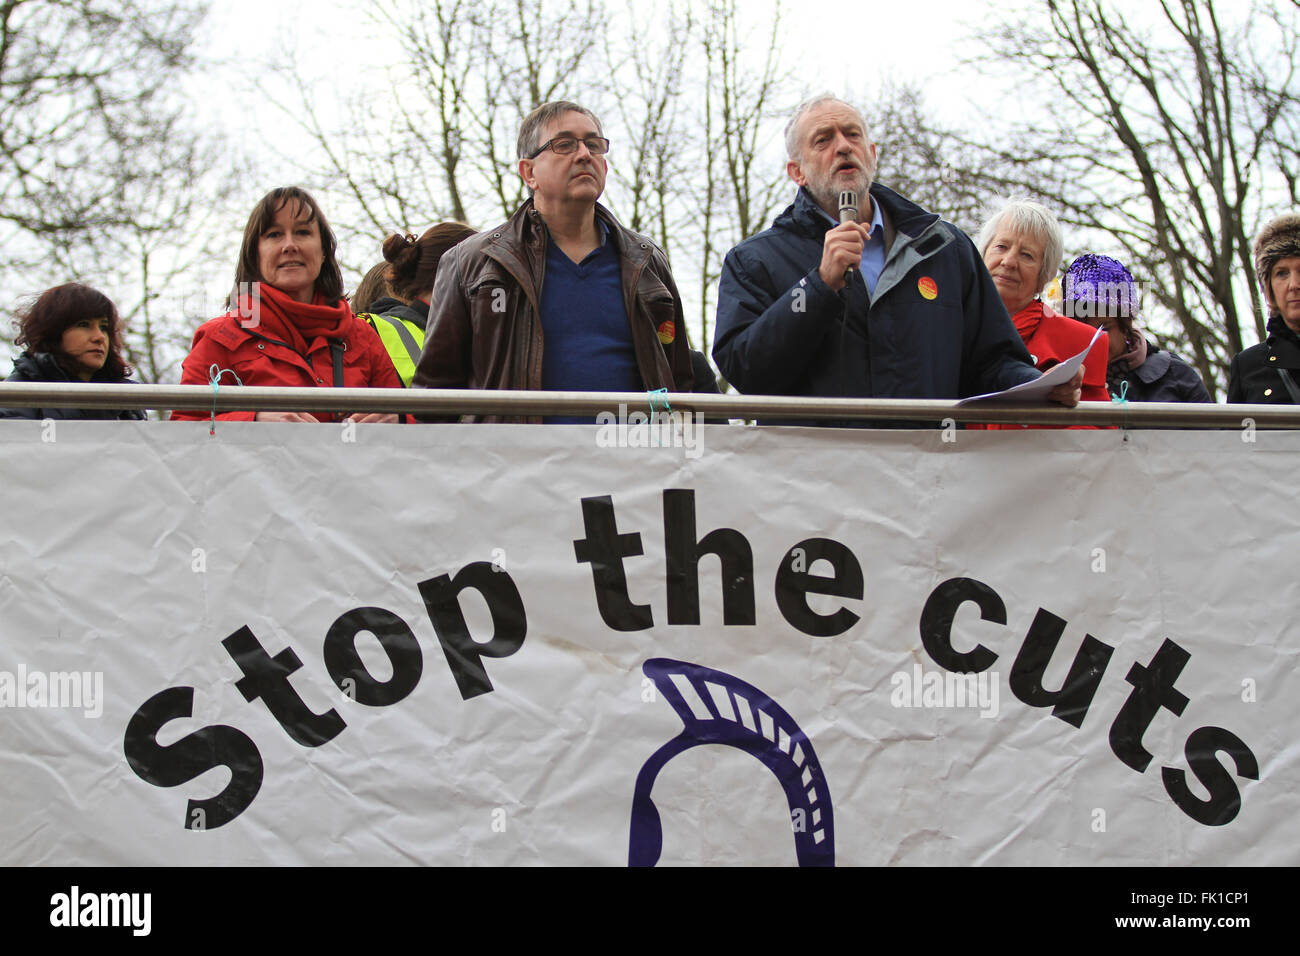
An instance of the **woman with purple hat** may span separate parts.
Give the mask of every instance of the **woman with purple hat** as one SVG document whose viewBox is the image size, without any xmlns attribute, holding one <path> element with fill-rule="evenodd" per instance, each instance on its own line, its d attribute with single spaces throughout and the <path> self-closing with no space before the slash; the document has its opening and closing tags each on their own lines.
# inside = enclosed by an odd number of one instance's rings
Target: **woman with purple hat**
<svg viewBox="0 0 1300 956">
<path fill-rule="evenodd" d="M 1259 404 L 1300 404 L 1300 214 L 1287 214 L 1272 220 L 1261 230 L 1254 243 L 1256 277 L 1265 296 L 1269 313 L 1266 340 L 1239 353 L 1231 362 L 1229 373 L 1228 402 Z"/>
<path fill-rule="evenodd" d="M 1211 397 L 1197 372 L 1185 361 L 1146 338 L 1136 327 L 1139 299 L 1137 285 L 1128 269 L 1117 260 L 1103 255 L 1086 254 L 1075 258 L 1067 271 L 1063 285 L 1063 312 L 1079 321 L 1105 329 L 1109 340 L 1109 360 L 1106 379 L 1107 387 L 1114 397 L 1137 402 L 1212 402 Z"/>
</svg>

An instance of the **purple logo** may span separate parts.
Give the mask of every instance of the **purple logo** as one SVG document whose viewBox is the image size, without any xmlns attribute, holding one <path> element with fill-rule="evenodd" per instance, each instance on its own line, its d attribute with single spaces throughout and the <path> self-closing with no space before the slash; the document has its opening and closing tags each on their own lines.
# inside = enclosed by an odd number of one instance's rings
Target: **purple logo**
<svg viewBox="0 0 1300 956">
<path fill-rule="evenodd" d="M 683 721 L 683 731 L 656 751 L 642 767 L 637 776 L 632 805 L 628 866 L 653 866 L 658 862 L 663 846 L 662 822 L 650 794 L 659 771 L 674 757 L 688 749 L 705 744 L 728 745 L 752 754 L 771 770 L 783 788 L 788 802 L 799 866 L 834 866 L 833 813 L 828 785 L 809 738 L 788 713 L 765 693 L 732 675 L 693 663 L 658 658 L 645 661 L 643 670 Z"/>
</svg>

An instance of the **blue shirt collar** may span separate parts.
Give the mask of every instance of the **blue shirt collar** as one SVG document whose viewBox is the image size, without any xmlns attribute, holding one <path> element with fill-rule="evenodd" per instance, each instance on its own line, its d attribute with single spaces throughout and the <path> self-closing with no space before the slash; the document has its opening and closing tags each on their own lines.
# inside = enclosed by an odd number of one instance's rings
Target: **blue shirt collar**
<svg viewBox="0 0 1300 956">
<path fill-rule="evenodd" d="M 873 214 L 869 230 L 869 239 L 874 241 L 883 237 L 883 221 L 880 203 L 872 201 Z M 832 225 L 839 225 L 838 220 L 832 217 L 819 205 L 814 206 Z"/>
</svg>

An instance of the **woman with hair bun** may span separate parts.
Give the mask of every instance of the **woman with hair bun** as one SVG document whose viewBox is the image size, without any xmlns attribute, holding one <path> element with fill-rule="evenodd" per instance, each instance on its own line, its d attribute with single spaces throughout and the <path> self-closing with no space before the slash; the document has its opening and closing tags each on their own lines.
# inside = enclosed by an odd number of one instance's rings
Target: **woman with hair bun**
<svg viewBox="0 0 1300 956">
<path fill-rule="evenodd" d="M 412 235 L 390 235 L 383 244 L 383 255 L 389 265 L 385 274 L 390 292 L 389 296 L 376 299 L 363 317 L 379 334 L 403 384 L 409 386 L 423 349 L 430 298 L 439 263 L 443 255 L 460 241 L 475 234 L 471 228 L 461 222 L 449 221 L 433 226 L 417 239 Z"/>
<path fill-rule="evenodd" d="M 201 325 L 183 366 L 181 384 L 209 384 L 213 369 L 232 371 L 243 385 L 302 387 L 402 387 L 376 333 L 353 314 L 343 295 L 342 275 L 335 258 L 336 240 L 316 201 L 301 187 L 275 188 L 257 203 L 246 226 L 227 314 Z M 396 415 L 355 413 L 339 416 L 329 413 L 237 411 L 220 413 L 215 417 L 228 420 L 312 422 L 395 422 Z M 172 420 L 208 419 L 208 413 L 197 411 L 173 411 Z M 220 384 L 233 384 L 227 375 Z"/>
<path fill-rule="evenodd" d="M 68 283 L 44 291 L 28 309 L 19 312 L 17 344 L 25 348 L 7 382 L 89 382 L 109 384 L 136 384 L 128 377 L 131 370 L 122 357 L 121 324 L 116 307 L 109 298 L 97 290 L 79 283 Z M 144 420 L 145 414 L 138 410 L 55 408 L 0 408 L 0 418 L 37 419 Z"/>
</svg>

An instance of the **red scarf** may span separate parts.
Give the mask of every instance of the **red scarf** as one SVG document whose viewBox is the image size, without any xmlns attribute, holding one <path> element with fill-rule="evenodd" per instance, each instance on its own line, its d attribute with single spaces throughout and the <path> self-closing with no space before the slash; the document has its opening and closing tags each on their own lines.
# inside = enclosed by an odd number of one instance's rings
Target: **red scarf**
<svg viewBox="0 0 1300 956">
<path fill-rule="evenodd" d="M 311 303 L 301 303 L 268 283 L 256 283 L 253 297 L 241 299 L 240 314 L 258 316 L 258 331 L 265 336 L 286 343 L 303 355 L 308 354 L 310 342 L 319 337 L 337 339 L 344 338 L 352 313 L 347 300 L 341 299 L 331 307 L 320 293 L 315 294 Z"/>
<path fill-rule="evenodd" d="M 1036 298 L 1012 317 L 1016 329 L 1023 341 L 1028 341 L 1046 315 L 1055 313 L 1041 300 Z"/>
</svg>

